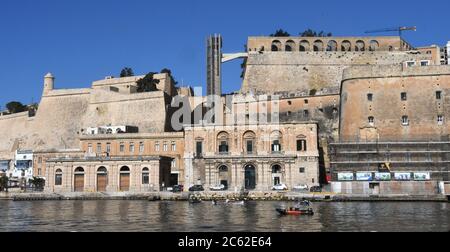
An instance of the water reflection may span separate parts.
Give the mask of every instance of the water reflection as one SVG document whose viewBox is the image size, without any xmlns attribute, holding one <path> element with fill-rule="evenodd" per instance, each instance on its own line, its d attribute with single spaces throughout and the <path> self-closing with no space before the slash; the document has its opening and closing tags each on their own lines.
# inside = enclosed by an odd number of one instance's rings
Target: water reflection
<svg viewBox="0 0 450 252">
<path fill-rule="evenodd" d="M 291 216 L 281 217 L 275 212 L 275 208 L 281 204 L 288 205 L 290 203 L 268 202 L 249 202 L 244 205 L 223 204 L 213 205 L 209 202 L 204 202 L 200 204 L 190 204 L 186 202 L 111 201 L 64 201 L 22 202 L 2 201 L 0 205 L 0 231 L 56 231 L 75 232 L 98 231 L 113 232 L 122 231 L 179 232 L 184 231 L 193 232 L 238 231 L 263 232 L 282 232 L 323 231 L 327 232 L 340 231 L 362 232 L 379 231 L 449 231 L 450 214 L 448 203 L 362 203 L 314 203 L 316 214 L 312 216 Z"/>
</svg>

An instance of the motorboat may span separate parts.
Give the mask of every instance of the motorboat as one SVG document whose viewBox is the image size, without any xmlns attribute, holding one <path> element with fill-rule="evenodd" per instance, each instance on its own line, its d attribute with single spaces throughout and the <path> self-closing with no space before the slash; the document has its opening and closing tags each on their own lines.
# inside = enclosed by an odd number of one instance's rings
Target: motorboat
<svg viewBox="0 0 450 252">
<path fill-rule="evenodd" d="M 312 208 L 302 208 L 293 207 L 289 208 L 277 208 L 276 211 L 281 215 L 307 215 L 311 216 L 314 215 L 314 212 Z"/>
<path fill-rule="evenodd" d="M 277 208 L 276 211 L 281 215 L 314 215 L 314 210 L 313 210 L 311 202 L 306 200 L 302 200 L 304 201 L 298 203 L 295 207 L 285 208 Z"/>
</svg>

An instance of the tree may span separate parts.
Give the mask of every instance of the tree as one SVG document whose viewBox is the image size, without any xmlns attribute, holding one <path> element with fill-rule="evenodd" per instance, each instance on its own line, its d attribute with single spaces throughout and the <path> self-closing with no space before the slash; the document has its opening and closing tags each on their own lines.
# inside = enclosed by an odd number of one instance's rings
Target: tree
<svg viewBox="0 0 450 252">
<path fill-rule="evenodd" d="M 45 180 L 42 178 L 37 177 L 33 177 L 33 178 L 29 180 L 29 183 L 33 186 L 36 191 L 43 191 L 45 186 Z"/>
<path fill-rule="evenodd" d="M 270 35 L 272 37 L 288 37 L 291 35 L 286 31 L 285 31 L 282 29 L 278 29 L 275 33 Z"/>
<path fill-rule="evenodd" d="M 126 68 L 123 68 L 120 74 L 121 79 L 123 77 L 129 77 L 134 76 L 134 73 L 132 69 L 128 67 L 124 67 Z"/>
<path fill-rule="evenodd" d="M 15 114 L 13 113 L 18 113 L 22 112 L 27 111 L 27 106 L 26 106 L 19 102 L 13 101 L 6 104 L 6 107 L 10 113 Z"/>
<path fill-rule="evenodd" d="M 318 32 L 311 29 L 308 29 L 303 32 L 300 33 L 300 36 L 303 37 L 331 37 L 332 35 L 332 33 L 326 33 L 323 31 Z"/>
<path fill-rule="evenodd" d="M 1 177 L 0 175 L 0 192 L 4 191 L 8 192 L 8 185 L 9 179 L 4 173 Z"/>
<path fill-rule="evenodd" d="M 157 74 L 153 72 L 149 72 L 144 78 L 140 79 L 137 81 L 137 85 L 138 87 L 137 92 L 150 92 L 158 90 L 156 85 L 161 81 L 154 79 L 154 75 Z"/>
<path fill-rule="evenodd" d="M 175 86 L 178 84 L 178 83 L 173 76 L 171 70 L 167 68 L 165 68 L 161 70 L 161 73 L 167 73 L 171 78 Z"/>
</svg>

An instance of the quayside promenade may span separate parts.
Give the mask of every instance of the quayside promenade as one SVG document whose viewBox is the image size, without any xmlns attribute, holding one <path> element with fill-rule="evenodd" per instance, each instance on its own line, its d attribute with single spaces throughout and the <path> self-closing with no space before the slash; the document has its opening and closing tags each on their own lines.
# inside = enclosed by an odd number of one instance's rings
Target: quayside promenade
<svg viewBox="0 0 450 252">
<path fill-rule="evenodd" d="M 221 192 L 186 192 L 180 193 L 162 192 L 140 193 L 129 193 L 125 192 L 115 193 L 25 193 L 0 193 L 0 200 L 26 201 L 79 200 L 137 200 L 160 201 L 188 201 L 190 196 L 194 195 L 205 201 L 222 200 L 271 201 L 297 201 L 303 199 L 307 199 L 313 201 L 328 201 L 332 202 L 347 201 L 365 201 L 369 202 L 384 201 L 419 201 L 442 202 L 446 202 L 450 199 L 443 195 L 426 196 L 418 195 L 380 195 L 376 196 L 364 195 L 335 194 L 326 192 L 320 193 L 281 192 L 258 192 L 254 191 L 247 193 Z"/>
</svg>

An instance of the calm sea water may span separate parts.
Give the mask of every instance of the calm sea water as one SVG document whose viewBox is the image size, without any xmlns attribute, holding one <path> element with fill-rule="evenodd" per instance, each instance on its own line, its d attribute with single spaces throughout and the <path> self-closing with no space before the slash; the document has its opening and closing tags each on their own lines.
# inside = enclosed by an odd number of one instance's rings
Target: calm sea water
<svg viewBox="0 0 450 252">
<path fill-rule="evenodd" d="M 281 217 L 276 213 L 275 208 L 281 205 L 290 206 L 289 202 L 249 202 L 242 206 L 238 205 L 221 205 L 215 206 L 208 202 L 193 205 L 186 202 L 111 201 L 58 201 L 24 202 L 0 201 L 0 232 L 17 231 L 83 232 L 98 231 L 112 232 L 121 231 L 177 232 L 181 231 L 192 232 L 212 232 L 216 231 L 233 232 L 237 231 L 252 232 L 289 232 L 350 231 L 354 232 L 365 231 L 425 231 L 446 232 L 450 231 L 450 203 L 315 203 L 313 206 L 316 212 L 315 216 L 291 216 Z"/>
</svg>

